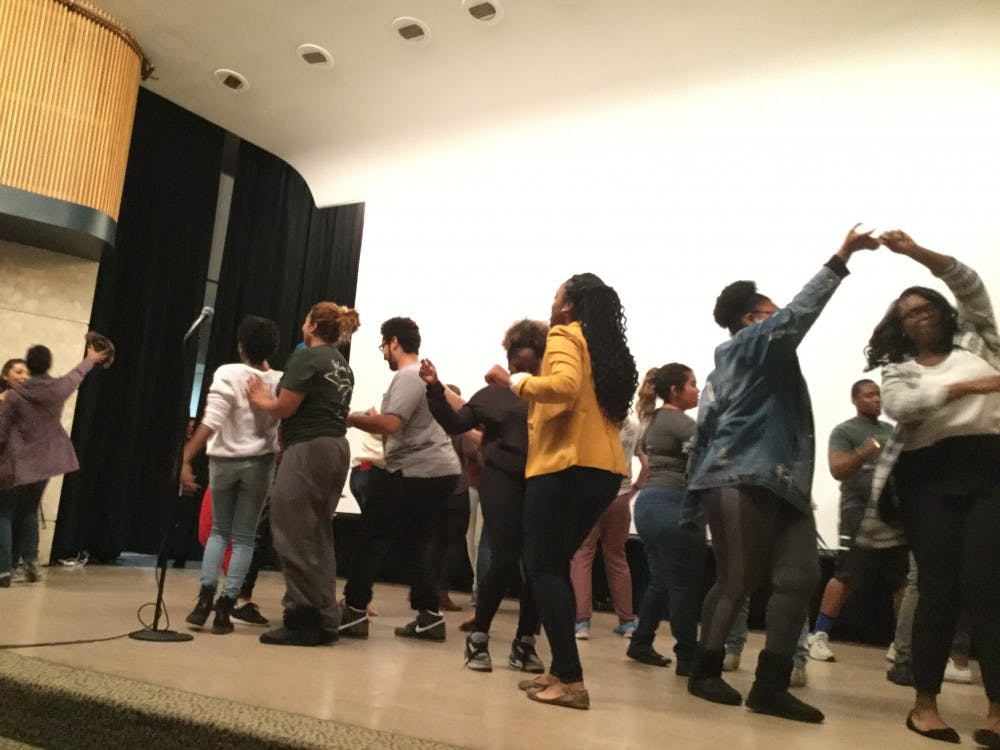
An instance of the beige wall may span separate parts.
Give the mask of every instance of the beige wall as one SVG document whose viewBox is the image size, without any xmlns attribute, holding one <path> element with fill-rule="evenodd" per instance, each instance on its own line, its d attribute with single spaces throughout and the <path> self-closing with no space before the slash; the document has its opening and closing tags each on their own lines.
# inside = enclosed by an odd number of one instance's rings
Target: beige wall
<svg viewBox="0 0 1000 750">
<path fill-rule="evenodd" d="M 0 240 L 0 364 L 12 357 L 23 357 L 27 348 L 34 344 L 44 344 L 53 351 L 53 374 L 61 374 L 75 366 L 84 353 L 83 337 L 87 331 L 98 271 L 98 263 L 41 249 Z M 49 482 L 42 505 L 48 528 L 41 530 L 40 561 L 47 562 L 62 483 L 61 477 Z M 75 395 L 67 402 L 63 415 L 63 425 L 69 432 L 75 407 Z"/>
</svg>

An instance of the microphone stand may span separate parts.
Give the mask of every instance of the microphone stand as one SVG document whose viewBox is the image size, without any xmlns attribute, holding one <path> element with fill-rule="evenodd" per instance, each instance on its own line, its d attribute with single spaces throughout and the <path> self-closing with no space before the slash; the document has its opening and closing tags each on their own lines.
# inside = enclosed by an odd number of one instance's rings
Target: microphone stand
<svg viewBox="0 0 1000 750">
<path fill-rule="evenodd" d="M 193 635 L 160 627 L 160 620 L 165 610 L 163 595 L 168 559 L 168 541 L 176 524 L 180 498 L 183 493 L 180 477 L 182 466 L 183 447 L 186 441 L 186 430 L 182 430 L 173 468 L 174 485 L 178 490 L 169 515 L 170 519 L 162 538 L 157 561 L 157 592 L 153 625 L 129 633 L 129 637 L 135 640 L 157 642 L 184 642 L 193 640 Z M 181 399 L 180 410 L 185 426 L 188 418 L 186 406 L 193 382 L 194 370 L 190 361 L 188 342 L 192 339 L 197 340 L 197 332 L 203 322 L 211 318 L 211 308 L 206 308 L 185 335 L 182 344 L 182 359 L 185 370 L 185 389 Z M 198 348 L 193 348 L 196 354 Z"/>
</svg>

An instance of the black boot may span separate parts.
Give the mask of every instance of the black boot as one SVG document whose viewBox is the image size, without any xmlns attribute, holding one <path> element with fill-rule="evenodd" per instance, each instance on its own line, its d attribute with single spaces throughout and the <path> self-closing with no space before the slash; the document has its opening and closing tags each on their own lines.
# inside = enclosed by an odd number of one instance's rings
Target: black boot
<svg viewBox="0 0 1000 750">
<path fill-rule="evenodd" d="M 235 604 L 235 599 L 231 597 L 223 595 L 218 598 L 215 605 L 215 617 L 213 622 L 212 631 L 213 634 L 227 634 L 233 632 L 234 628 L 230 618 L 233 609 Z"/>
<path fill-rule="evenodd" d="M 262 634 L 259 639 L 261 643 L 276 645 L 311 646 L 317 646 L 324 642 L 323 633 L 321 628 L 322 620 L 320 613 L 317 609 L 309 607 L 299 607 L 291 610 L 285 610 L 283 617 L 283 626 Z"/>
<path fill-rule="evenodd" d="M 742 695 L 721 678 L 725 649 L 707 651 L 700 644 L 696 650 L 688 681 L 688 693 L 709 701 L 726 705 L 740 705 L 742 701 Z"/>
<path fill-rule="evenodd" d="M 789 689 L 790 677 L 793 666 L 793 659 L 765 650 L 760 653 L 754 683 L 747 699 L 747 707 L 756 712 L 808 723 L 821 723 L 824 719 L 824 714 L 790 694 Z"/>
<path fill-rule="evenodd" d="M 194 608 L 186 618 L 186 622 L 199 628 L 204 625 L 213 608 L 215 586 L 202 586 L 199 591 L 198 600 Z"/>
</svg>

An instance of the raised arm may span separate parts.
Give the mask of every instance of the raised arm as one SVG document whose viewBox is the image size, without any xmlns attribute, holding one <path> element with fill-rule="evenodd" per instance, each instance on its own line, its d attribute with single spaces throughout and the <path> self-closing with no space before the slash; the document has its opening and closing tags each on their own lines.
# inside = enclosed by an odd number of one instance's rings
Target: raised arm
<svg viewBox="0 0 1000 750">
<path fill-rule="evenodd" d="M 779 309 L 759 324 L 758 335 L 747 342 L 750 346 L 744 356 L 764 365 L 781 373 L 785 362 L 794 354 L 802 340 L 816 321 L 842 280 L 849 274 L 846 263 L 860 249 L 876 249 L 879 241 L 872 237 L 870 231 L 861 233 L 857 231 L 859 225 L 855 225 L 848 233 L 839 249 L 805 285 L 785 307 Z"/>
<path fill-rule="evenodd" d="M 956 304 L 962 321 L 975 327 L 993 349 L 1000 349 L 1000 342 L 993 308 L 987 289 L 977 272 L 954 258 L 920 246 L 902 230 L 892 230 L 884 233 L 878 239 L 893 252 L 908 257 L 926 267 L 934 275 L 942 279 L 956 298 Z"/>
</svg>

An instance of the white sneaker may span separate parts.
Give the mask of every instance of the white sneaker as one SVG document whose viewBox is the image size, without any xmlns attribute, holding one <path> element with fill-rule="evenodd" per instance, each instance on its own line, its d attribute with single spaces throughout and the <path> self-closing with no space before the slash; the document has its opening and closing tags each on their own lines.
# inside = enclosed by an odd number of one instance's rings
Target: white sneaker
<svg viewBox="0 0 1000 750">
<path fill-rule="evenodd" d="M 972 672 L 970 667 L 960 667 L 955 664 L 953 660 L 949 657 L 944 674 L 944 681 L 949 682 L 963 684 L 972 684 Z"/>
<path fill-rule="evenodd" d="M 896 651 L 894 642 L 889 646 L 885 656 L 886 661 L 890 663 L 895 663 L 896 659 Z"/>
<path fill-rule="evenodd" d="M 800 667 L 794 667 L 790 676 L 790 687 L 794 688 L 807 686 L 807 682 L 806 665 L 804 664 Z"/>
<path fill-rule="evenodd" d="M 723 663 L 722 669 L 726 672 L 730 672 L 737 671 L 739 668 L 741 660 L 741 654 L 733 652 L 726 652 Z"/>
<path fill-rule="evenodd" d="M 834 655 L 829 646 L 829 635 L 821 630 L 807 637 L 808 655 L 813 660 L 832 662 L 836 660 Z"/>
<path fill-rule="evenodd" d="M 588 640 L 590 637 L 590 627 L 588 621 L 580 621 L 575 624 L 575 638 L 579 640 Z"/>
</svg>

